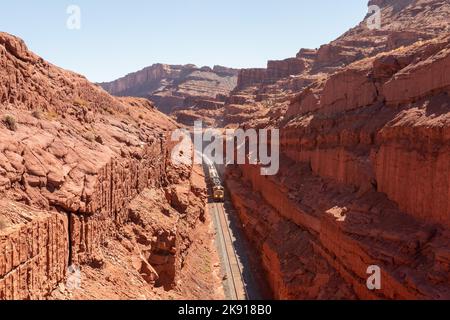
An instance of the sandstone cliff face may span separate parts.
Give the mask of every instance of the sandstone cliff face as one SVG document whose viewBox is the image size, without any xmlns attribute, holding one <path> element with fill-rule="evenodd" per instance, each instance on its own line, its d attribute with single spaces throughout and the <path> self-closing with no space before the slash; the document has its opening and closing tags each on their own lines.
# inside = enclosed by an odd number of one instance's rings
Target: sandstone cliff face
<svg viewBox="0 0 450 320">
<path fill-rule="evenodd" d="M 301 49 L 295 57 L 274 63 L 270 61 L 267 69 L 244 69 L 240 71 L 237 90 L 233 91 L 231 95 L 246 95 L 250 101 L 258 101 L 258 97 L 269 103 L 259 104 L 260 112 L 251 120 L 233 116 L 229 117 L 226 107 L 223 114 L 225 124 L 238 124 L 244 122 L 257 126 L 265 122 L 276 123 L 287 110 L 289 103 L 285 103 L 309 87 L 313 83 L 325 77 L 354 62 L 421 41 L 429 40 L 442 33 L 450 32 L 447 20 L 450 10 L 450 6 L 447 2 L 438 0 L 416 0 L 392 1 L 371 1 L 368 5 L 378 5 L 381 9 L 381 30 L 369 30 L 367 23 L 367 19 L 335 40 L 316 49 Z M 311 107 L 314 107 L 314 101 L 311 101 Z M 269 74 L 277 76 L 269 78 Z"/>
<path fill-rule="evenodd" d="M 269 61 L 267 65 L 267 69 L 260 68 L 248 69 L 244 69 L 240 70 L 239 74 L 238 83 L 237 85 L 240 90 L 248 86 L 259 84 L 267 84 L 274 83 L 283 78 L 290 77 L 288 76 L 301 74 L 307 67 L 307 61 L 297 57 L 279 61 Z"/>
<path fill-rule="evenodd" d="M 268 84 L 252 84 L 233 93 L 225 107 L 226 122 L 253 127 L 278 126 L 281 130 L 282 169 L 276 177 L 261 177 L 256 166 L 229 167 L 227 183 L 248 235 L 260 252 L 275 298 L 306 298 L 417 299 L 448 299 L 450 292 L 449 266 L 450 190 L 449 160 L 450 86 L 448 77 L 450 40 L 446 15 L 450 9 L 448 1 L 403 1 L 371 1 L 382 7 L 382 30 L 369 31 L 364 22 L 335 41 L 316 50 L 301 50 L 297 57 L 309 61 L 303 73 Z M 382 271 L 382 290 L 372 291 L 366 287 L 367 267 L 378 265 Z M 287 237 L 281 228 L 290 230 Z"/>
<path fill-rule="evenodd" d="M 429 221 L 443 223 L 450 226 L 448 219 L 450 212 L 447 207 L 446 200 L 448 194 L 447 183 L 448 178 L 446 165 L 443 157 L 446 153 L 448 129 L 448 96 L 450 83 L 446 76 L 449 58 L 449 37 L 444 37 L 390 53 L 384 54 L 357 64 L 349 66 L 346 70 L 329 77 L 321 89 L 314 94 L 318 101 L 315 111 L 309 107 L 308 95 L 300 97 L 298 101 L 292 104 L 288 114 L 295 114 L 286 127 L 285 150 L 296 159 L 313 161 L 313 168 L 317 173 L 335 178 L 340 182 L 349 183 L 362 187 L 364 181 L 376 180 L 378 189 L 386 194 L 408 212 L 422 218 L 426 216 Z M 309 130 L 309 136 L 299 141 L 294 137 L 299 133 L 294 127 Z M 323 156 L 323 165 L 320 159 L 314 158 L 318 154 L 317 150 L 336 153 L 331 157 Z M 365 173 L 364 177 L 348 176 L 358 172 Z M 346 83 L 346 88 L 342 87 L 335 91 L 335 85 Z M 319 120 L 312 118 L 311 110 L 317 116 L 323 117 Z M 338 78 L 350 76 L 344 83 Z M 414 192 L 401 186 L 419 189 Z M 354 119 L 352 126 L 348 126 L 350 117 Z M 346 168 L 338 163 L 342 162 L 347 163 Z M 333 166 L 330 158 L 334 158 L 336 162 Z M 339 118 L 345 125 L 336 123 Z M 360 152 L 352 152 L 351 149 L 359 149 Z M 417 179 L 413 183 L 411 174 Z M 355 153 L 353 157 L 344 154 Z M 357 88 L 353 87 L 353 83 L 358 83 Z M 317 125 L 322 125 L 318 131 Z"/>
<path fill-rule="evenodd" d="M 307 164 L 296 164 L 284 159 L 281 173 L 273 179 L 259 176 L 259 168 L 246 167 L 230 171 L 227 183 L 248 235 L 260 250 L 264 266 L 275 297 L 282 299 L 442 299 L 449 296 L 448 259 L 449 234 L 447 229 L 417 220 L 399 210 L 394 202 L 389 201 L 384 194 L 371 191 L 362 194 L 332 179 L 323 178 L 313 173 Z M 366 286 L 367 268 L 372 265 L 379 265 L 382 271 L 382 290 L 370 291 Z M 259 196 L 249 196 L 248 187 L 258 192 Z M 248 185 L 242 184 L 243 179 Z"/>
<path fill-rule="evenodd" d="M 182 66 L 172 66 L 161 64 L 156 64 L 141 70 L 141 71 L 130 74 L 116 81 L 105 83 L 101 83 L 101 86 L 112 95 L 121 96 L 131 96 L 135 95 L 144 97 L 149 95 L 154 91 L 158 89 L 163 79 L 167 79 L 168 81 L 172 81 L 178 78 L 181 74 L 184 67 Z"/>
<path fill-rule="evenodd" d="M 122 267 L 117 267 L 117 256 L 114 271 L 120 273 L 127 269 L 144 288 L 148 299 L 155 295 L 152 287 L 161 287 L 167 290 L 174 289 L 193 241 L 191 233 L 201 219 L 205 200 L 205 187 L 193 181 L 193 168 L 172 166 L 169 155 L 173 146 L 167 141 L 169 131 L 177 127 L 175 123 L 157 111 L 147 100 L 134 98 L 114 98 L 82 77 L 55 67 L 28 51 L 22 40 L 0 32 L 0 160 L 0 191 L 2 198 L 0 217 L 0 299 L 35 299 L 48 297 L 67 275 L 67 267 L 72 264 L 93 272 L 85 284 L 86 288 L 95 281 L 95 270 L 103 268 L 108 261 L 108 244 L 128 235 L 128 243 L 122 242 L 112 248 L 125 248 L 138 260 L 133 262 L 125 256 L 121 261 Z M 123 288 L 107 280 L 103 287 L 110 286 L 118 298 L 134 291 L 131 282 L 123 281 Z M 159 206 L 149 206 L 150 210 L 137 213 L 136 202 L 138 197 L 159 199 Z M 161 212 L 167 216 L 167 227 L 154 221 L 151 228 L 138 230 L 144 221 Z"/>
<path fill-rule="evenodd" d="M 38 299 L 45 293 L 51 292 L 59 283 L 65 279 L 68 263 L 69 250 L 68 241 L 68 220 L 67 216 L 36 210 L 24 205 L 3 199 L 0 205 L 1 210 L 0 225 L 0 300 L 27 299 Z"/>
<path fill-rule="evenodd" d="M 171 114 L 176 109 L 185 109 L 198 107 L 192 103 L 192 98 L 208 100 L 212 100 L 221 95 L 228 95 L 230 91 L 236 87 L 237 81 L 237 70 L 220 66 L 216 66 L 212 69 L 208 67 L 199 68 L 194 65 L 170 65 L 157 64 L 126 76 L 113 82 L 99 84 L 106 90 L 113 95 L 118 96 L 131 96 L 148 98 L 154 102 L 159 110 L 167 114 Z"/>
</svg>

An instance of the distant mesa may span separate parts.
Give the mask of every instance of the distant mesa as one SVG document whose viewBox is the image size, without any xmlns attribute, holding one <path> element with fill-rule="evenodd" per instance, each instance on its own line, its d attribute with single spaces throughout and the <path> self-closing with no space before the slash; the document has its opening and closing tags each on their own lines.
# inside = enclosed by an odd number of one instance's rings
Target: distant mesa
<svg viewBox="0 0 450 320">
<path fill-rule="evenodd" d="M 227 96 L 237 85 L 239 70 L 221 66 L 207 67 L 198 67 L 194 64 L 180 65 L 155 64 L 151 66 L 130 74 L 114 81 L 100 84 L 103 88 L 111 94 L 117 96 L 130 96 L 147 98 L 153 101 L 159 110 L 167 114 L 171 114 L 178 109 L 183 109 L 191 106 L 189 104 L 193 101 L 201 99 L 208 100 L 214 100 L 221 96 Z"/>
</svg>

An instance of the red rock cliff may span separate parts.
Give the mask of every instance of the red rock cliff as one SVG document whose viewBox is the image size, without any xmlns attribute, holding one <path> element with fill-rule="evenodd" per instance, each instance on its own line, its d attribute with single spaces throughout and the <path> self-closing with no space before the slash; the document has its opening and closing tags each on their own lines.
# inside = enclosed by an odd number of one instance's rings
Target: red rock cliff
<svg viewBox="0 0 450 320">
<path fill-rule="evenodd" d="M 69 265 L 80 266 L 87 278 L 83 282 L 85 298 L 100 298 L 104 295 L 111 298 L 154 297 L 153 287 L 163 287 L 169 291 L 179 283 L 184 263 L 194 242 L 190 235 L 204 217 L 205 187 L 193 181 L 193 168 L 172 166 L 169 157 L 172 145 L 167 142 L 169 131 L 177 127 L 175 123 L 157 111 L 146 99 L 114 98 L 79 75 L 59 69 L 28 51 L 22 40 L 0 32 L 0 192 L 2 199 L 0 206 L 0 299 L 32 299 L 48 297 L 65 279 Z M 103 283 L 95 270 L 101 268 L 110 279 Z M 141 209 L 137 201 L 144 202 L 146 210 Z M 112 279 L 114 274 L 124 274 L 116 280 Z M 159 199 L 152 207 L 152 199 Z M 101 283 L 103 290 L 96 288 Z"/>
<path fill-rule="evenodd" d="M 242 166 L 229 169 L 227 183 L 249 238 L 259 250 L 274 296 L 281 299 L 359 298 L 364 299 L 441 299 L 450 297 L 449 259 L 450 245 L 450 180 L 449 169 L 450 105 L 449 58 L 450 40 L 446 16 L 450 11 L 450 6 L 446 1 L 371 1 L 382 8 L 383 28 L 375 31 L 368 30 L 364 22 L 341 37 L 316 51 L 303 49 L 297 56 L 310 62 L 305 70 L 297 76 L 253 88 L 249 87 L 233 93 L 241 99 L 229 99 L 234 103 L 225 107 L 229 121 L 255 127 L 278 126 L 281 131 L 281 171 L 276 177 L 261 177 L 257 167 Z M 382 273 L 382 289 L 373 291 L 366 287 L 367 270 L 370 265 L 380 266 Z M 250 109 L 253 117 L 243 116 Z"/>
<path fill-rule="evenodd" d="M 228 95 L 230 91 L 236 87 L 238 70 L 220 66 L 216 66 L 212 69 L 208 67 L 199 68 L 194 65 L 172 65 L 156 64 L 111 82 L 100 84 L 104 89 L 113 95 L 118 96 L 131 96 L 148 98 L 152 100 L 159 110 L 167 114 L 171 114 L 176 109 L 183 109 L 194 106 L 188 102 L 192 98 L 215 99 L 220 95 Z"/>
</svg>

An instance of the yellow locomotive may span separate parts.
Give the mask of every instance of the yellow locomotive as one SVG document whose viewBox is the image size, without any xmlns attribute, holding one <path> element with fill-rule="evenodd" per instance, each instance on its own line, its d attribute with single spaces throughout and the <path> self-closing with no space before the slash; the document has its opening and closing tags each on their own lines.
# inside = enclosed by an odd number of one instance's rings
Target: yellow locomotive
<svg viewBox="0 0 450 320">
<path fill-rule="evenodd" d="M 213 198 L 215 202 L 224 202 L 224 197 L 225 195 L 224 188 L 218 175 L 216 169 L 212 164 L 209 168 L 209 175 L 213 193 Z"/>
</svg>

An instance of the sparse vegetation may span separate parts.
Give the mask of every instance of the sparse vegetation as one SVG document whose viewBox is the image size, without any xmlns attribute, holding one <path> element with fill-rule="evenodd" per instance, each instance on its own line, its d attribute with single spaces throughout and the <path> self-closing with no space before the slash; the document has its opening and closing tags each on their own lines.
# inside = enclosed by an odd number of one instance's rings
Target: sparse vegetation
<svg viewBox="0 0 450 320">
<path fill-rule="evenodd" d="M 110 108 L 106 107 L 108 108 L 105 108 L 105 110 L 108 114 L 113 115 L 114 113 L 114 111 Z"/>
<path fill-rule="evenodd" d="M 4 124 L 8 129 L 12 131 L 16 131 L 17 129 L 17 123 L 15 117 L 11 115 L 5 115 L 3 119 L 3 122 Z"/>
<path fill-rule="evenodd" d="M 274 107 L 275 107 L 276 103 L 275 105 L 275 101 L 274 101 L 270 99 L 271 100 L 264 101 L 263 103 L 264 107 L 270 109 Z"/>
<path fill-rule="evenodd" d="M 94 142 L 96 138 L 94 134 L 91 132 L 87 132 L 83 134 L 83 138 L 90 142 Z"/>
<path fill-rule="evenodd" d="M 42 119 L 42 114 L 40 110 L 35 110 L 32 112 L 32 116 L 37 119 Z"/>
<path fill-rule="evenodd" d="M 204 254 L 201 254 L 200 257 L 202 258 L 202 262 L 200 266 L 200 271 L 205 274 L 208 274 L 212 272 L 212 264 L 211 259 L 208 255 Z"/>
<path fill-rule="evenodd" d="M 73 102 L 73 105 L 77 107 L 83 107 L 87 106 L 87 102 L 84 100 L 80 98 L 75 98 Z"/>
<path fill-rule="evenodd" d="M 46 113 L 46 118 L 49 120 L 54 120 L 58 118 L 58 113 L 54 111 L 50 111 Z"/>
</svg>

